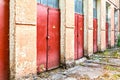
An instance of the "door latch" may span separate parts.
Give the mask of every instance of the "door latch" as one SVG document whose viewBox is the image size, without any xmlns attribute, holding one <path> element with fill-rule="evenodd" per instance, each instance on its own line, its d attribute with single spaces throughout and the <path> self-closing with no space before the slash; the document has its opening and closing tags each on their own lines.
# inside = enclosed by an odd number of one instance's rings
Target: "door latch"
<svg viewBox="0 0 120 80">
<path fill-rule="evenodd" d="M 45 37 L 48 39 L 50 39 L 50 36 Z"/>
</svg>

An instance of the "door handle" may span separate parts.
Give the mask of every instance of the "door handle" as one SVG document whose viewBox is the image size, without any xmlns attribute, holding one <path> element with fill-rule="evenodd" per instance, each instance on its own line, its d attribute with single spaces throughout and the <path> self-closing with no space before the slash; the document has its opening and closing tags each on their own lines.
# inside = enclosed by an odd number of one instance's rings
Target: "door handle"
<svg viewBox="0 0 120 80">
<path fill-rule="evenodd" d="M 45 37 L 48 39 L 50 39 L 50 36 Z"/>
<path fill-rule="evenodd" d="M 50 39 L 50 36 L 48 36 L 48 39 Z"/>
</svg>

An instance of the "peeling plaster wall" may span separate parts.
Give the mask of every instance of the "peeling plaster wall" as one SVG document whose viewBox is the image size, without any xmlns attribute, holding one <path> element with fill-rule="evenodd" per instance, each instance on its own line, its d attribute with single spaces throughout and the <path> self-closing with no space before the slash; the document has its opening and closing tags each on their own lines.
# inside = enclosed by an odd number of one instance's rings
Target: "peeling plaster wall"
<svg viewBox="0 0 120 80">
<path fill-rule="evenodd" d="M 69 64 L 69 62 L 73 63 L 74 61 L 74 0 L 68 1 L 70 0 L 60 0 L 60 4 L 61 18 L 61 64 L 65 64 L 65 65 Z"/>
<path fill-rule="evenodd" d="M 9 29 L 10 39 L 9 47 L 10 49 L 10 79 L 12 80 L 15 76 L 15 62 L 14 64 L 15 60 L 15 53 L 14 55 L 15 49 L 15 33 L 14 35 L 15 31 L 15 8 L 14 10 L 15 6 L 15 2 L 16 1 L 12 0 L 10 2 L 10 22 L 9 20 L 10 24 L 10 29 L 9 27 L 10 31 Z"/>
<path fill-rule="evenodd" d="M 106 48 L 106 32 L 105 34 L 106 30 L 105 32 L 106 28 L 106 4 L 105 0 L 101 0 L 101 12 L 100 10 L 101 14 L 100 17 L 101 15 L 100 20 L 101 24 L 100 22 L 101 30 L 101 37 L 100 35 L 101 39 L 101 51 L 104 51 Z"/>
<path fill-rule="evenodd" d="M 10 60 L 11 80 L 21 78 L 21 77 L 26 76 L 30 74 L 36 74 L 36 54 L 37 56 L 36 47 L 36 11 L 37 13 L 36 8 L 36 0 L 11 0 L 10 3 Z"/>
</svg>

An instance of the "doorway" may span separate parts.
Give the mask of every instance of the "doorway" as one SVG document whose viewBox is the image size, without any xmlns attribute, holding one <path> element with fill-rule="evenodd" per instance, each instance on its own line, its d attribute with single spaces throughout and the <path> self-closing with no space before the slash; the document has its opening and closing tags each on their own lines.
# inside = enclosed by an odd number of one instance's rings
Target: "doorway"
<svg viewBox="0 0 120 80">
<path fill-rule="evenodd" d="M 74 33 L 75 37 L 75 51 L 74 56 L 75 54 L 75 60 L 79 59 L 84 56 L 83 55 L 84 39 L 84 21 L 83 8 L 83 0 L 75 0 L 75 29 Z"/>
<path fill-rule="evenodd" d="M 97 0 L 93 0 L 93 51 L 94 53 L 97 52 L 98 48 L 97 43 L 97 36 L 98 28 L 97 15 Z"/>
<path fill-rule="evenodd" d="M 58 4 L 59 4 L 58 0 L 53 0 L 55 1 L 50 0 L 46 1 L 48 0 L 38 0 L 37 7 L 37 68 L 38 72 L 40 72 L 52 69 L 59 67 L 60 59 L 60 10 L 57 8 L 59 7 Z"/>
</svg>

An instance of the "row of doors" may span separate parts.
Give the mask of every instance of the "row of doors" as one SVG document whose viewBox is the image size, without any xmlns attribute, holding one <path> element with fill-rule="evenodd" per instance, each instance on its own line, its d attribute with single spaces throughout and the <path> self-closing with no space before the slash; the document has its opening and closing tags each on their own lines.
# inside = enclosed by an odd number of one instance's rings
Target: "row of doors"
<svg viewBox="0 0 120 80">
<path fill-rule="evenodd" d="M 53 8 L 50 6 L 49 8 L 49 5 L 45 4 L 38 3 L 37 6 L 38 6 L 37 19 L 37 60 L 38 72 L 40 72 L 51 69 L 55 68 L 59 66 L 60 58 L 60 12 L 58 8 Z M 84 23 L 83 6 L 83 1 L 81 0 L 75 0 L 75 29 L 74 33 L 75 37 L 75 50 L 74 57 L 75 55 L 75 60 L 79 59 L 84 56 L 83 51 L 84 45 Z M 94 36 L 93 40 L 94 50 L 95 53 L 97 50 L 97 21 L 96 17 L 93 21 L 94 25 L 93 36 Z"/>
<path fill-rule="evenodd" d="M 38 72 L 42 72 L 43 71 L 52 69 L 58 67 L 60 62 L 60 9 L 59 11 L 58 7 L 52 6 L 54 7 L 45 6 L 39 3 L 37 5 L 37 60 Z M 9 76 L 9 35 L 8 37 L 9 31 L 9 1 L 7 0 L 3 0 L 5 1 L 1 1 L 0 6 L 1 11 L 0 14 L 1 19 L 0 24 L 0 32 L 1 30 L 0 39 L 0 80 L 8 80 Z M 75 60 L 80 58 L 83 57 L 84 37 L 84 16 L 81 8 L 79 12 L 79 10 L 78 8 L 82 2 L 81 2 L 75 7 L 77 7 L 75 15 Z M 97 50 L 97 19 L 95 19 L 93 20 L 94 28 L 93 32 L 94 36 L 93 40 L 94 42 L 94 52 L 98 51 Z M 106 34 L 106 42 L 108 45 L 108 34 Z M 106 24 L 106 33 L 108 33 L 108 24 Z"/>
</svg>

